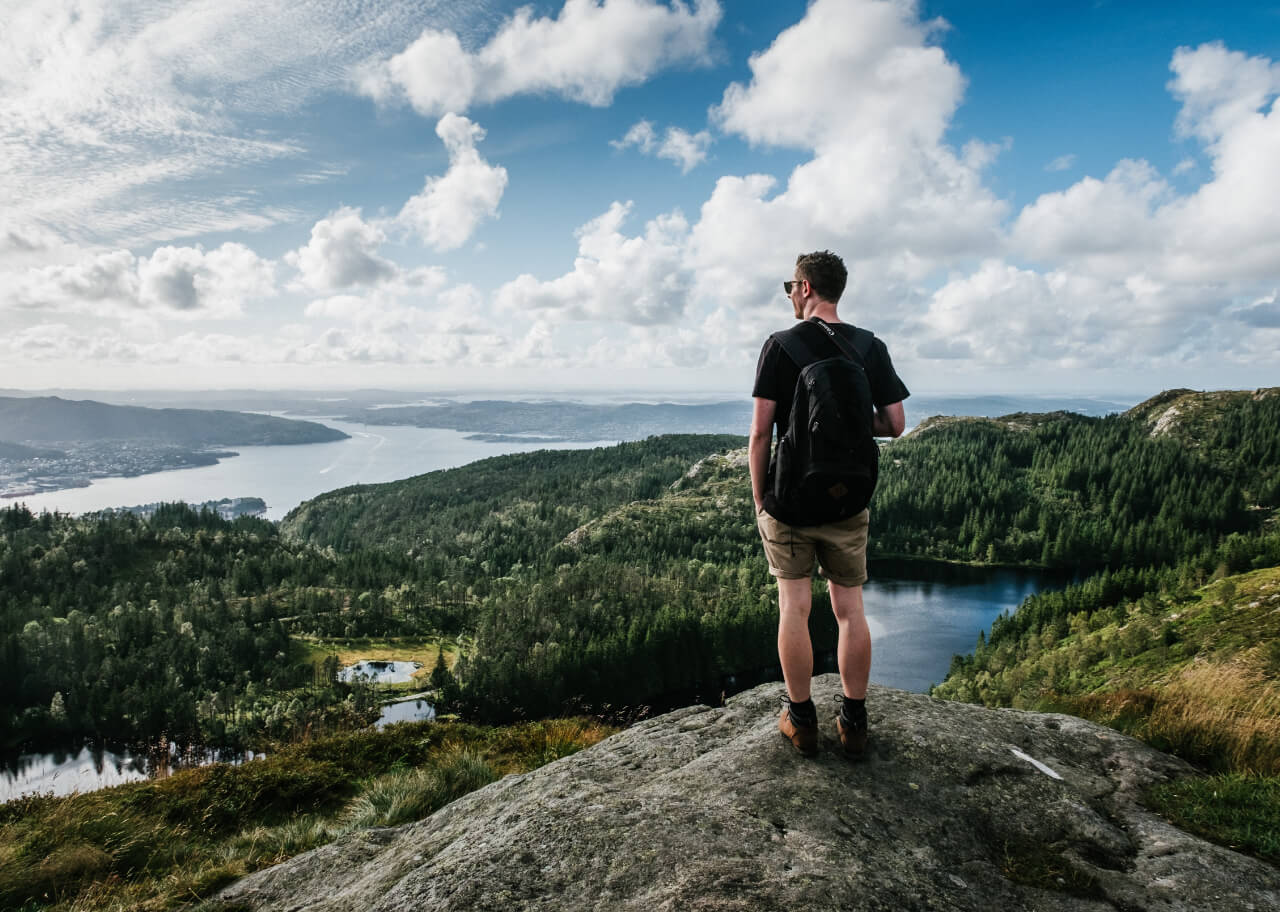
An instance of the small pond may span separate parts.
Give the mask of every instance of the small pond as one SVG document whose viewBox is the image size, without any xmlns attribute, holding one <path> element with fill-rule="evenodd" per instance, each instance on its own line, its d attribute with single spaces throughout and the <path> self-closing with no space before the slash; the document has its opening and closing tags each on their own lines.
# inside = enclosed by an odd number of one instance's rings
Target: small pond
<svg viewBox="0 0 1280 912">
<path fill-rule="evenodd" d="M 365 660 L 340 670 L 338 674 L 339 679 L 345 682 L 353 682 L 357 679 L 376 684 L 395 684 L 410 683 L 413 673 L 422 667 L 420 663 L 405 661 L 381 661 Z"/>
<path fill-rule="evenodd" d="M 0 803 L 31 793 L 66 795 L 152 778 L 163 778 L 180 769 L 218 762 L 241 763 L 264 755 L 260 753 L 212 749 L 179 751 L 177 744 L 168 744 L 168 752 L 146 752 L 119 746 L 109 748 L 101 744 L 88 744 L 68 750 L 26 754 L 0 760 Z"/>
<path fill-rule="evenodd" d="M 380 717 L 375 724 L 377 729 L 381 729 L 394 723 L 405 722 L 426 721 L 435 719 L 436 713 L 433 704 L 422 698 L 412 698 L 383 705 Z"/>
</svg>

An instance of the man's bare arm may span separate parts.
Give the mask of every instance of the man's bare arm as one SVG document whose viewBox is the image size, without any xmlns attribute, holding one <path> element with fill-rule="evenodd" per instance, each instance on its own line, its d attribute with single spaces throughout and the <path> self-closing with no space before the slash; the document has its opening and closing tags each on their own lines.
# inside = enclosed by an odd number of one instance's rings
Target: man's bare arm
<svg viewBox="0 0 1280 912">
<path fill-rule="evenodd" d="M 748 449 L 748 457 L 753 499 L 757 513 L 760 509 L 763 499 L 773 433 L 773 426 L 777 403 L 773 400 L 756 397 L 753 401 L 753 410 Z"/>
<path fill-rule="evenodd" d="M 902 401 L 881 407 L 876 407 L 873 418 L 872 427 L 873 434 L 878 437 L 888 437 L 897 438 L 902 434 L 905 428 L 905 416 Z"/>
</svg>

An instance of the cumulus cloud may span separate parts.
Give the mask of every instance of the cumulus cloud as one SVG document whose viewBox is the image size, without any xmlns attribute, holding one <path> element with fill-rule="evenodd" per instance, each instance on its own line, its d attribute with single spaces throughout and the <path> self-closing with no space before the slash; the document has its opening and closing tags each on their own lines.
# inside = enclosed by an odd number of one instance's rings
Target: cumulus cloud
<svg viewBox="0 0 1280 912">
<path fill-rule="evenodd" d="M 818 149 L 870 130 L 889 142 L 909 137 L 932 144 L 938 140 L 959 101 L 965 84 L 958 67 L 930 40 L 940 23 L 920 23 L 914 4 L 902 2 L 815 0 L 801 21 L 781 33 L 767 50 L 750 57 L 751 83 L 731 83 L 713 114 L 724 129 L 758 144 Z"/>
<path fill-rule="evenodd" d="M 608 105 L 619 88 L 642 83 L 666 66 L 707 64 L 710 38 L 722 14 L 717 0 L 693 0 L 692 6 L 679 0 L 668 5 L 654 0 L 567 0 L 556 18 L 535 17 L 532 6 L 520 7 L 479 50 L 468 52 L 459 36 L 449 29 L 427 28 L 402 52 L 386 60 L 366 64 L 356 76 L 360 91 L 382 103 L 405 99 L 422 115 L 433 116 L 522 94 L 553 94 L 594 106 Z"/>
<path fill-rule="evenodd" d="M 506 312 L 553 311 L 565 319 L 613 320 L 638 324 L 668 323 L 685 312 L 690 288 L 690 276 L 683 264 L 684 246 L 690 226 L 678 211 L 649 221 L 642 236 L 628 237 L 621 230 L 634 204 L 614 202 L 605 213 L 582 226 L 577 233 L 579 251 L 572 271 L 546 282 L 526 273 L 503 285 L 494 296 L 498 307 Z"/>
<path fill-rule="evenodd" d="M 1210 42 L 1196 48 L 1180 47 L 1175 51 L 1170 66 L 1174 76 L 1168 87 L 1183 103 L 1177 119 L 1177 127 L 1184 135 L 1195 136 L 1211 144 L 1256 118 L 1257 112 L 1271 102 L 1280 90 L 1280 65 L 1262 56 L 1250 57 L 1227 48 L 1220 42 Z"/>
<path fill-rule="evenodd" d="M 397 331 L 422 328 L 429 321 L 439 323 L 438 317 L 425 308 L 447 286 L 447 275 L 441 267 L 423 267 L 400 272 L 393 278 L 361 293 L 345 293 L 312 300 L 305 309 L 305 316 L 311 319 L 338 320 L 362 327 Z"/>
<path fill-rule="evenodd" d="M 1273 303 L 1264 297 L 1244 307 L 1233 306 L 1231 296 L 1215 285 L 1165 282 L 1139 271 L 1123 279 L 1062 267 L 1044 272 L 1019 267 L 993 258 L 970 274 L 955 277 L 931 294 L 925 311 L 908 321 L 903 337 L 919 359 L 963 359 L 982 367 L 1090 368 L 1181 366 L 1208 358 L 1219 360 L 1246 345 L 1252 332 L 1280 325 Z"/>
<path fill-rule="evenodd" d="M 641 120 L 631 127 L 621 139 L 609 142 L 613 147 L 620 150 L 635 146 L 643 153 L 672 161 L 679 165 L 682 173 L 687 173 L 694 167 L 706 159 L 708 149 L 712 141 L 710 133 L 705 130 L 692 134 L 678 127 L 669 127 L 660 139 L 652 123 L 646 120 Z"/>
<path fill-rule="evenodd" d="M 468 240 L 483 219 L 495 217 L 508 180 L 506 168 L 489 164 L 478 153 L 474 145 L 484 138 L 485 130 L 465 117 L 450 112 L 438 121 L 436 132 L 445 144 L 449 158 L 449 168 L 443 176 L 428 178 L 421 193 L 410 198 L 399 213 L 398 222 L 416 232 L 424 242 L 441 251 L 459 248 Z"/>
<path fill-rule="evenodd" d="M 1103 179 L 1087 175 L 1064 190 L 1043 194 L 1019 212 L 1009 229 L 1008 250 L 1039 269 L 1016 267 L 1002 258 L 989 259 L 973 272 L 952 277 L 932 294 L 925 309 L 908 322 L 918 358 L 966 358 L 977 364 L 1113 367 L 1139 363 L 1145 368 L 1225 363 L 1257 357 L 1280 326 L 1274 291 L 1280 257 L 1280 226 L 1269 210 L 1280 191 L 1280 175 L 1273 163 L 1280 160 L 1280 67 L 1266 58 L 1248 57 L 1216 43 L 1178 50 L 1172 55 L 1170 90 L 1181 104 L 1176 126 L 1181 135 L 1200 144 L 1211 165 L 1211 176 L 1191 192 L 1179 193 L 1148 161 L 1122 160 Z M 1180 175 L 1195 166 L 1188 157 L 1173 172 Z"/>
<path fill-rule="evenodd" d="M 1015 249 L 1042 260 L 1069 263 L 1117 276 L 1142 269 L 1172 282 L 1232 282 L 1273 278 L 1280 258 L 1280 229 L 1270 201 L 1280 196 L 1280 173 L 1273 163 L 1280 160 L 1280 111 L 1275 102 L 1280 90 L 1280 66 L 1264 58 L 1246 56 L 1213 42 L 1194 49 L 1180 47 L 1172 56 L 1170 90 L 1182 102 L 1176 126 L 1186 136 L 1202 142 L 1212 164 L 1212 177 L 1188 195 L 1177 195 L 1152 166 L 1143 161 L 1123 161 L 1102 181 L 1088 176 L 1066 190 L 1042 196 L 1020 213 L 1011 233 Z M 1181 163 L 1174 173 L 1187 170 Z"/>
<path fill-rule="evenodd" d="M 1059 156 L 1050 161 L 1045 167 L 1045 170 L 1051 172 L 1057 172 L 1069 170 L 1074 166 L 1077 156 L 1073 153 Z"/>
<path fill-rule="evenodd" d="M 722 176 L 691 235 L 691 257 L 698 274 L 697 293 L 721 303 L 750 308 L 772 299 L 771 290 L 796 251 L 829 247 L 842 252 L 851 265 L 890 263 L 903 270 L 934 269 L 954 259 L 989 251 L 998 243 L 1006 206 L 983 185 L 982 174 L 998 147 L 976 143 L 958 151 L 945 144 L 944 135 L 965 87 L 960 70 L 932 41 L 939 25 L 921 22 L 912 3 L 815 1 L 800 22 L 782 32 L 767 49 L 750 57 L 751 82 L 730 84 L 711 116 L 721 129 L 753 144 L 808 149 L 813 157 L 793 170 L 784 187 L 771 175 Z"/>
<path fill-rule="evenodd" d="M 1143 161 L 1125 161 L 1116 166 L 1104 180 L 1086 177 L 1066 190 L 1042 195 L 1019 213 L 1012 230 L 1022 250 L 1034 257 L 1052 260 L 1063 258 L 1091 258 L 1100 269 L 1110 262 L 1122 274 L 1131 268 L 1134 253 L 1152 254 L 1167 242 L 1162 227 L 1151 218 L 1158 206 L 1170 199 L 1170 188 L 1154 169 Z"/>
<path fill-rule="evenodd" d="M 74 263 L 35 268 L 13 275 L 1 300 L 12 307 L 28 310 L 77 312 L 116 317 L 142 312 L 158 316 L 195 319 L 227 318 L 241 315 L 244 302 L 266 298 L 276 294 L 273 262 L 263 259 L 244 245 L 228 242 L 209 252 L 200 247 L 161 247 L 146 257 L 136 257 L 128 251 L 119 250 L 85 256 Z"/>
<path fill-rule="evenodd" d="M 233 317 L 242 314 L 242 302 L 270 297 L 275 294 L 274 264 L 261 258 L 249 248 L 237 243 L 226 243 L 208 253 L 199 248 L 166 246 L 139 262 L 139 301 L 145 308 L 180 312 L 186 315 L 204 317 Z"/>
<path fill-rule="evenodd" d="M 399 271 L 395 264 L 380 255 L 377 248 L 387 239 L 381 228 L 364 220 L 359 208 L 343 207 L 313 225 L 308 244 L 286 255 L 285 262 L 299 270 L 298 287 L 319 291 L 332 291 L 359 286 L 370 286 L 396 278 Z"/>
<path fill-rule="evenodd" d="M 90 256 L 70 264 L 33 268 L 11 277 L 11 281 L 4 283 L 6 301 L 10 306 L 26 309 L 53 310 L 74 310 L 99 307 L 103 309 L 129 305 L 137 300 L 138 289 L 137 258 L 129 251 L 117 250 Z"/>
</svg>

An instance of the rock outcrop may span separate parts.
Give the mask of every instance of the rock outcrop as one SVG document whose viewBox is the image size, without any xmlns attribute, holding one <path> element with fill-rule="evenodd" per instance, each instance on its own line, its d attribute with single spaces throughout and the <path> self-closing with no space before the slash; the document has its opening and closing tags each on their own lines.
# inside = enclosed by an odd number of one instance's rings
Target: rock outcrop
<svg viewBox="0 0 1280 912">
<path fill-rule="evenodd" d="M 731 698 L 723 708 L 690 707 L 638 724 L 576 755 L 476 791 L 417 824 L 359 832 L 231 885 L 210 905 L 229 909 L 382 912 L 406 910 L 835 910 L 1181 910 L 1237 912 L 1280 908 L 1280 871 L 1182 832 L 1140 805 L 1144 785 L 1191 773 L 1186 764 L 1109 729 L 1069 716 L 986 709 L 873 686 L 868 702 L 873 736 L 866 760 L 852 764 L 841 756 L 833 725 L 839 679 L 825 675 L 814 681 L 822 728 L 822 750 L 816 759 L 802 758 L 775 730 L 781 685 L 766 685 Z"/>
</svg>

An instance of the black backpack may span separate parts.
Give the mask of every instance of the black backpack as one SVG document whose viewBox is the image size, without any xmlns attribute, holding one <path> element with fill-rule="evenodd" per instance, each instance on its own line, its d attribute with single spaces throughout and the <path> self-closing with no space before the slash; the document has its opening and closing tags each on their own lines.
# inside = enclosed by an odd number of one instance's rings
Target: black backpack
<svg viewBox="0 0 1280 912">
<path fill-rule="evenodd" d="M 800 368 L 787 428 L 778 441 L 769 468 L 763 508 L 775 518 L 794 526 L 814 526 L 847 519 L 867 508 L 878 477 L 878 448 L 872 432 L 873 402 L 865 361 L 875 337 L 868 331 L 857 328 L 852 349 L 828 324 L 815 317 L 792 330 L 774 333 L 772 337 Z M 834 345 L 840 352 L 833 356 L 820 353 Z"/>
</svg>

